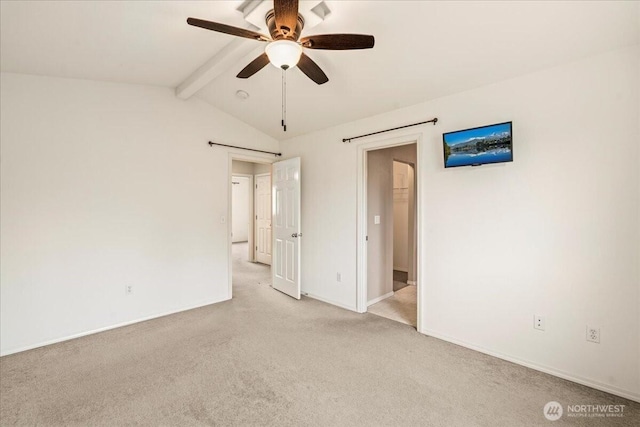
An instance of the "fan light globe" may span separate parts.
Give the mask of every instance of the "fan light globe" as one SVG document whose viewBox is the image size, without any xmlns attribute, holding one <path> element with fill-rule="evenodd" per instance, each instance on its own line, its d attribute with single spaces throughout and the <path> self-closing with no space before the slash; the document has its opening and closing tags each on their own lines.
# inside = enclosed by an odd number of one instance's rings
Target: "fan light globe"
<svg viewBox="0 0 640 427">
<path fill-rule="evenodd" d="M 302 52 L 302 46 L 294 41 L 286 40 L 278 40 L 270 43 L 266 46 L 265 51 L 271 63 L 278 68 L 287 69 L 295 67 L 299 60 Z"/>
</svg>

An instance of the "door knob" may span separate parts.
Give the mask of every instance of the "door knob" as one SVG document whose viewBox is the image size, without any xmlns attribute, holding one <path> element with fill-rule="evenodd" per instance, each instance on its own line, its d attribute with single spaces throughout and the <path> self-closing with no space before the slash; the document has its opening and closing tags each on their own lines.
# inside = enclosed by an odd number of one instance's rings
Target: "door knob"
<svg viewBox="0 0 640 427">
<path fill-rule="evenodd" d="M 302 233 L 294 233 L 290 236 L 293 238 L 302 237 Z"/>
</svg>

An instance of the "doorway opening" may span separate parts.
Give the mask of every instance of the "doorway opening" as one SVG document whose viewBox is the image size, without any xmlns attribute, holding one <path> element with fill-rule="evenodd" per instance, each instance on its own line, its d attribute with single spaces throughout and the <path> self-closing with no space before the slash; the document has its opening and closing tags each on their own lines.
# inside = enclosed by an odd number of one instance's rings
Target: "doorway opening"
<svg viewBox="0 0 640 427">
<path fill-rule="evenodd" d="M 361 149 L 361 159 L 363 170 L 359 204 L 362 235 L 364 243 L 361 247 L 359 262 L 362 280 L 359 284 L 359 311 L 371 313 L 418 328 L 418 286 L 418 169 L 418 145 L 415 140 L 408 143 L 406 139 L 401 143 L 396 142 L 378 143 Z"/>
<path fill-rule="evenodd" d="M 257 286 L 271 286 L 271 256 L 272 252 L 271 225 L 271 164 L 247 160 L 239 160 L 232 157 L 231 162 L 230 191 L 231 195 L 230 230 L 231 241 L 230 256 L 230 296 L 235 292 L 251 291 Z"/>
</svg>

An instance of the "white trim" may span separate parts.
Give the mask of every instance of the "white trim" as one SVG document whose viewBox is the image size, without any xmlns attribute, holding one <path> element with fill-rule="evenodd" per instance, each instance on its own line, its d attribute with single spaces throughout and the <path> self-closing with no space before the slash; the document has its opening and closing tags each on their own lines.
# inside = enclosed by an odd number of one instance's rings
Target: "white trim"
<svg viewBox="0 0 640 427">
<path fill-rule="evenodd" d="M 416 217 L 416 253 L 417 319 L 417 331 L 422 333 L 421 285 L 423 278 L 420 270 L 422 247 L 421 206 L 422 202 L 421 191 L 422 173 L 423 169 L 421 165 L 423 133 L 415 133 L 382 140 L 378 140 L 358 145 L 357 164 L 357 259 L 356 312 L 363 313 L 367 311 L 367 248 L 366 235 L 367 231 L 366 224 L 367 200 L 366 193 L 367 171 L 367 151 L 411 144 L 416 144 L 416 162 L 414 166 Z"/>
<path fill-rule="evenodd" d="M 319 301 L 325 303 L 333 305 L 347 310 L 357 312 L 356 308 L 352 306 L 347 305 L 333 301 L 311 294 L 305 292 L 301 292 L 302 296 L 308 297 Z"/>
<path fill-rule="evenodd" d="M 423 178 L 422 173 L 426 169 L 422 167 L 422 142 L 423 134 L 421 133 L 416 136 L 416 163 L 414 166 L 414 172 L 415 188 L 414 186 L 416 211 L 415 215 L 416 228 L 414 241 L 416 246 L 415 264 L 414 268 L 416 273 L 415 281 L 417 305 L 417 323 L 416 328 L 418 332 L 422 332 L 423 325 L 422 296 L 422 284 L 424 281 L 421 269 L 422 239 L 422 205 L 423 199 L 421 193 L 422 182 L 426 182 L 426 177 Z"/>
<path fill-rule="evenodd" d="M 412 286 L 416 286 L 417 284 L 417 282 L 415 281 L 407 281 L 407 284 Z"/>
<path fill-rule="evenodd" d="M 276 160 L 272 159 L 273 155 L 267 154 L 248 155 L 244 152 L 229 150 L 228 155 L 228 166 L 227 199 L 227 243 L 228 251 L 227 255 L 228 259 L 228 265 L 227 269 L 228 273 L 228 299 L 232 299 L 232 240 L 231 236 L 232 232 L 232 224 L 231 222 L 232 214 L 231 210 L 232 206 L 232 180 L 233 172 L 232 168 L 234 160 L 262 164 L 271 164 Z"/>
<path fill-rule="evenodd" d="M 627 390 L 604 384 L 597 381 L 574 375 L 561 370 L 539 364 L 495 351 L 473 344 L 427 329 L 420 332 L 431 337 L 464 347 L 494 357 L 545 373 L 570 381 L 634 401 L 640 402 L 640 393 Z"/>
<path fill-rule="evenodd" d="M 394 295 L 394 291 L 392 291 L 390 292 L 367 302 L 367 306 L 370 306 L 379 302 Z"/>
<path fill-rule="evenodd" d="M 163 317 L 215 304 L 229 300 L 227 299 L 220 299 L 222 300 L 209 301 L 184 308 L 179 309 L 152 315 L 145 317 L 108 326 L 74 334 L 36 344 L 13 349 L 0 354 L 0 356 L 5 356 L 46 346 L 102 332 L 127 326 L 138 323 Z"/>
</svg>

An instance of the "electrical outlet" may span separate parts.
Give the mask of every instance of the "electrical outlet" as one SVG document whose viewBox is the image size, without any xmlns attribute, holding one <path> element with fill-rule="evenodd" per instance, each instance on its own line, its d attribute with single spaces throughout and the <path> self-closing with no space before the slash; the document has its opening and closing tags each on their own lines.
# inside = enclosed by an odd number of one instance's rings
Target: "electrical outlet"
<svg viewBox="0 0 640 427">
<path fill-rule="evenodd" d="M 133 285 L 126 285 L 125 288 L 125 292 L 128 296 L 129 295 L 133 293 Z"/>
<path fill-rule="evenodd" d="M 337 282 L 341 282 L 341 273 L 338 272 L 337 275 Z"/>
<path fill-rule="evenodd" d="M 545 329 L 545 318 L 539 315 L 534 315 L 534 328 L 540 330 L 544 331 Z"/>
<path fill-rule="evenodd" d="M 601 329 L 588 326 L 586 328 L 586 340 L 590 342 L 599 343 L 600 343 L 600 330 Z"/>
</svg>

